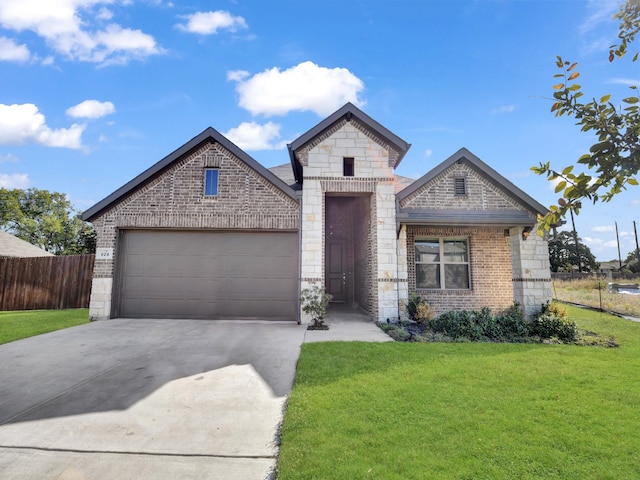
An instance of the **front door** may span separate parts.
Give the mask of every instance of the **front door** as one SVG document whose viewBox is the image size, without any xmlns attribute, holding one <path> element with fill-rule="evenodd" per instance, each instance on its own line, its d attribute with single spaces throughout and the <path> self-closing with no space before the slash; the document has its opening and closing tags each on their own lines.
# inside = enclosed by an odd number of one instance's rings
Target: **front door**
<svg viewBox="0 0 640 480">
<path fill-rule="evenodd" d="M 331 294 L 334 302 L 345 302 L 347 298 L 347 265 L 346 244 L 345 240 L 335 239 L 328 240 L 326 255 L 326 277 L 327 293 Z"/>
</svg>

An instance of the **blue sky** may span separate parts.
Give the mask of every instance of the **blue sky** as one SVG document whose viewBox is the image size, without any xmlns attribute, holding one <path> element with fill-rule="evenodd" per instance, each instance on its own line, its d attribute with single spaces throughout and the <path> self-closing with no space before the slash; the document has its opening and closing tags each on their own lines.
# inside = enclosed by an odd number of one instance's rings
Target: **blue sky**
<svg viewBox="0 0 640 480">
<path fill-rule="evenodd" d="M 42 188 L 67 194 L 76 208 L 85 210 L 210 126 L 223 133 L 266 167 L 288 162 L 286 145 L 349 100 L 412 145 L 396 173 L 417 178 L 464 146 L 546 206 L 556 199 L 551 184 L 528 169 L 546 160 L 561 168 L 584 154 L 595 139 L 579 131 L 570 118 L 555 118 L 550 111 L 556 54 L 576 62 L 587 97 L 612 93 L 614 101 L 629 95 L 628 85 L 640 83 L 640 65 L 627 58 L 608 64 L 608 47 L 616 41 L 617 25 L 610 16 L 618 10 L 617 1 L 545 0 L 349 0 L 299 1 L 29 0 L 0 0 L 0 188 Z M 618 222 L 623 259 L 635 246 L 632 221 L 640 222 L 640 188 L 633 187 L 610 203 L 585 207 L 576 219 L 577 231 L 600 261 L 617 258 L 614 222 Z"/>
</svg>

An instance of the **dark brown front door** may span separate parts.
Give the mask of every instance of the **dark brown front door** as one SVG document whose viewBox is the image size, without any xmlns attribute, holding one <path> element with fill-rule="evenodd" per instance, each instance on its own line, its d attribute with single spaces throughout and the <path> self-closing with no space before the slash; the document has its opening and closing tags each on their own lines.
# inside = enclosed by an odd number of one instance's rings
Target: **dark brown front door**
<svg viewBox="0 0 640 480">
<path fill-rule="evenodd" d="M 326 275 L 327 293 L 332 294 L 334 302 L 345 302 L 347 295 L 347 270 L 346 243 L 344 240 L 334 239 L 328 240 L 326 255 Z"/>
</svg>

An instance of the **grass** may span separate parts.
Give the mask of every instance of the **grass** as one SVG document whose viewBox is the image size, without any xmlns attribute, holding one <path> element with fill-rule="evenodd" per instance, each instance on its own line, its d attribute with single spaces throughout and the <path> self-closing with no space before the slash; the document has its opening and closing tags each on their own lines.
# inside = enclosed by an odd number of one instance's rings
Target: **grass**
<svg viewBox="0 0 640 480">
<path fill-rule="evenodd" d="M 553 280 L 553 295 L 555 299 L 562 301 L 575 303 L 600 308 L 602 299 L 602 308 L 606 310 L 640 317 L 640 296 L 627 295 L 623 294 L 614 294 L 608 292 L 608 281 L 605 279 L 591 278 L 590 279 L 572 280 L 565 281 L 559 280 Z M 640 283 L 640 278 L 632 280 L 625 280 L 616 283 Z"/>
<path fill-rule="evenodd" d="M 570 345 L 452 343 L 304 343 L 282 428 L 282 442 L 278 466 L 278 479 L 601 479 L 636 478 L 640 468 L 640 415 L 640 383 L 636 380 L 640 365 L 640 325 L 601 313 L 568 307 L 568 314 L 581 328 L 612 336 L 622 345 L 616 349 Z"/>
<path fill-rule="evenodd" d="M 62 329 L 90 322 L 89 319 L 88 309 L 71 309 L 69 310 L 52 310 L 18 311 L 0 312 L 0 344 L 6 343 L 29 337 Z"/>
</svg>

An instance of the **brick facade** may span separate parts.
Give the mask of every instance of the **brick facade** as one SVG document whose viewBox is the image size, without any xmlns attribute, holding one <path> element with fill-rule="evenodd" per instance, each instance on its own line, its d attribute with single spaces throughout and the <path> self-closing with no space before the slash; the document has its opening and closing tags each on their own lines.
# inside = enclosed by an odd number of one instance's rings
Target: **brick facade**
<svg viewBox="0 0 640 480">
<path fill-rule="evenodd" d="M 525 208 L 513 199 L 502 192 L 491 182 L 467 165 L 463 163 L 457 163 L 448 168 L 407 198 L 400 202 L 400 208 L 425 209 L 443 210 L 452 209 L 477 210 L 500 210 L 523 209 Z M 454 188 L 454 178 L 464 178 L 466 185 L 466 195 L 455 195 Z M 535 221 L 535 214 L 530 217 Z"/>
<path fill-rule="evenodd" d="M 91 318 L 109 318 L 111 311 L 111 295 L 115 266 L 118 258 L 117 239 L 119 230 L 135 228 L 233 230 L 297 230 L 299 225 L 299 204 L 218 143 L 208 142 L 192 153 L 177 161 L 150 181 L 134 191 L 92 221 L 97 231 L 97 247 L 113 249 L 113 258 L 106 260 L 96 258 L 90 310 Z M 214 197 L 204 197 L 204 168 L 219 168 L 218 195 Z"/>
<path fill-rule="evenodd" d="M 478 309 L 486 306 L 496 310 L 507 308 L 515 301 L 523 305 L 528 315 L 550 298 L 550 279 L 546 239 L 523 235 L 523 228 L 533 226 L 542 207 L 463 148 L 459 158 L 455 155 L 400 192 L 396 192 L 397 182 L 394 170 L 410 146 L 349 104 L 289 145 L 295 179 L 301 184 L 301 191 L 294 192 L 211 128 L 159 163 L 158 171 L 153 170 L 114 199 L 107 199 L 93 208 L 90 217 L 97 231 L 97 247 L 114 255 L 96 256 L 90 311 L 91 318 L 109 318 L 118 259 L 118 232 L 127 229 L 146 229 L 300 231 L 300 290 L 313 285 L 326 286 L 327 247 L 333 237 L 342 239 L 346 246 L 345 301 L 357 305 L 376 320 L 398 319 L 409 293 L 416 290 L 415 239 L 461 237 L 468 238 L 471 284 L 469 290 L 421 290 L 438 312 L 454 309 Z M 213 167 L 219 170 L 218 193 L 214 198 L 204 196 L 204 169 Z M 353 159 L 353 176 L 344 174 L 345 158 Z M 456 188 L 465 185 L 463 194 Z"/>
<path fill-rule="evenodd" d="M 504 229 L 495 228 L 445 227 L 411 226 L 406 227 L 408 286 L 410 292 L 416 291 L 415 255 L 415 240 L 423 238 L 468 238 L 471 285 L 469 290 L 417 290 L 425 297 L 439 314 L 448 310 L 465 309 L 479 309 L 483 307 L 489 307 L 494 310 L 503 310 L 512 305 L 514 301 L 512 274 L 510 238 L 504 234 Z"/>
</svg>

